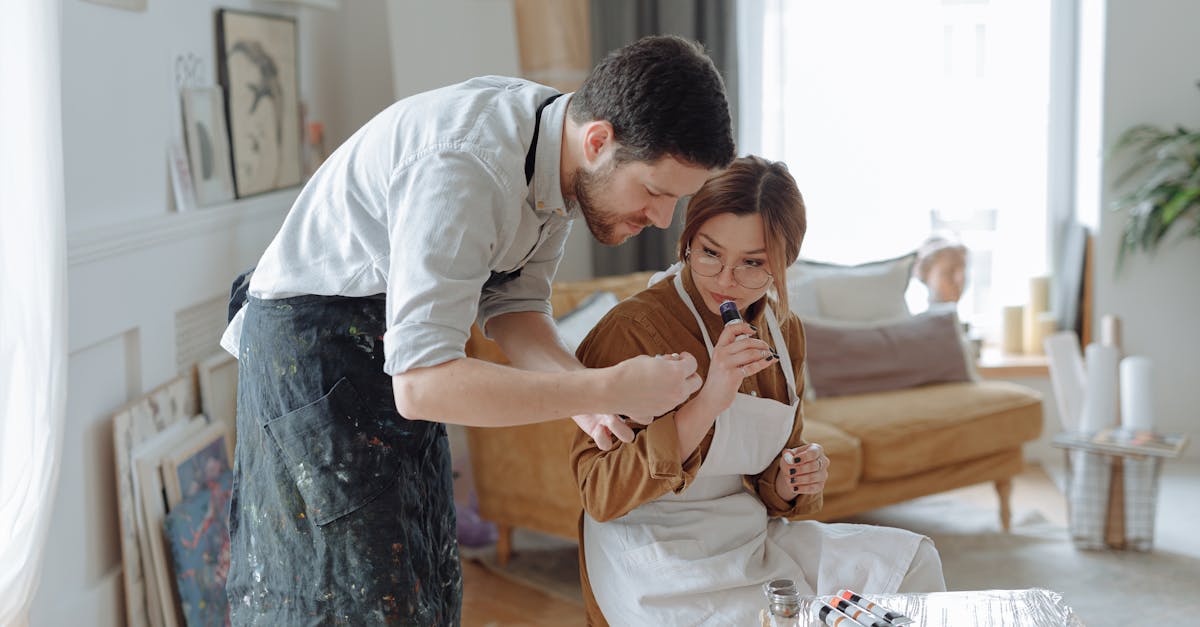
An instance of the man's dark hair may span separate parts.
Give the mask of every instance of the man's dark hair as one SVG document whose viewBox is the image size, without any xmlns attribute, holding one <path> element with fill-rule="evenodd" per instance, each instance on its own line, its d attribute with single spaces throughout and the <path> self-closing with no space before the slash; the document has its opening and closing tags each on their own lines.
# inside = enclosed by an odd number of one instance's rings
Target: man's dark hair
<svg viewBox="0 0 1200 627">
<path fill-rule="evenodd" d="M 714 169 L 728 167 L 735 155 L 730 114 L 723 82 L 714 64 L 698 44 L 676 36 L 649 36 L 609 53 L 592 71 L 571 100 L 568 113 L 577 124 L 602 119 L 612 124 L 620 148 L 615 156 L 617 162 L 636 161 L 653 162 L 667 155 L 689 164 Z"/>
</svg>

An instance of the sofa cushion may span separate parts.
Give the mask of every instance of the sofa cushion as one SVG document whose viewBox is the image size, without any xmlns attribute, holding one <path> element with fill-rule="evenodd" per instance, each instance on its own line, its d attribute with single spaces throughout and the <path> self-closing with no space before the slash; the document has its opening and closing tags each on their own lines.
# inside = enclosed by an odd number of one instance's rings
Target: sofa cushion
<svg viewBox="0 0 1200 627">
<path fill-rule="evenodd" d="M 863 459 L 862 481 L 898 478 L 1016 447 L 1039 436 L 1042 428 L 1041 396 L 1031 389 L 1007 382 L 990 381 L 938 384 L 900 390 L 814 400 L 805 402 L 805 418 L 831 424 L 860 440 Z"/>
<path fill-rule="evenodd" d="M 862 455 L 859 440 L 834 426 L 811 418 L 805 418 L 803 436 L 806 441 L 817 443 L 821 445 L 830 461 L 829 474 L 824 491 L 825 496 L 851 491 L 858 486 L 862 468 Z"/>
<path fill-rule="evenodd" d="M 925 384 L 972 380 L 961 334 L 961 326 L 954 310 L 932 312 L 881 323 L 824 322 L 812 319 L 804 321 L 808 381 L 807 387 L 815 397 L 839 396 L 908 388 Z"/>
<path fill-rule="evenodd" d="M 620 299 L 615 293 L 608 291 L 596 291 L 579 304 L 576 308 L 561 316 L 556 317 L 556 325 L 559 336 L 570 351 L 574 353 L 583 340 L 597 323 L 614 307 L 619 303 Z"/>
<path fill-rule="evenodd" d="M 803 320 L 810 318 L 821 318 L 854 321 L 876 321 L 906 316 L 910 313 L 905 300 L 905 295 L 916 259 L 916 251 L 899 257 L 850 266 L 800 259 L 787 269 L 788 308 Z"/>
</svg>

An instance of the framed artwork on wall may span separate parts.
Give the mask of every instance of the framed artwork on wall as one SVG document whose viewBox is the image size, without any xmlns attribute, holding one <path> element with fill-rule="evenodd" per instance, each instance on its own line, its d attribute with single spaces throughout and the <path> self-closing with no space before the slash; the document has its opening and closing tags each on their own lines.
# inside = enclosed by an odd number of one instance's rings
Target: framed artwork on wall
<svg viewBox="0 0 1200 627">
<path fill-rule="evenodd" d="M 192 185 L 198 206 L 206 206 L 234 199 L 233 174 L 231 170 L 227 127 L 226 123 L 223 91 L 216 87 L 186 88 L 182 90 L 182 106 Z"/>
<path fill-rule="evenodd" d="M 225 92 L 236 196 L 243 197 L 299 184 L 302 178 L 297 69 L 297 24 L 294 18 L 222 9 L 217 14 L 218 79 Z"/>
</svg>

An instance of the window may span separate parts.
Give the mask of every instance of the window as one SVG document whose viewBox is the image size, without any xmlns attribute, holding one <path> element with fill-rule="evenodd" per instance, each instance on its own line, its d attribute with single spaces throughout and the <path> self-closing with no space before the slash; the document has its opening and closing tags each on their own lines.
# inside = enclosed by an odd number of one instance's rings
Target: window
<svg viewBox="0 0 1200 627">
<path fill-rule="evenodd" d="M 1002 306 L 1027 302 L 1030 277 L 1047 273 L 1047 159 L 1049 128 L 1051 10 L 1045 0 L 767 0 L 748 4 L 739 15 L 742 65 L 759 63 L 742 93 L 742 149 L 787 163 L 807 201 L 809 229 L 801 254 L 806 258 L 853 264 L 911 252 L 936 229 L 954 230 L 972 252 L 968 285 L 958 312 L 981 330 L 997 329 Z M 909 299 L 915 311 L 924 309 L 924 289 Z"/>
</svg>

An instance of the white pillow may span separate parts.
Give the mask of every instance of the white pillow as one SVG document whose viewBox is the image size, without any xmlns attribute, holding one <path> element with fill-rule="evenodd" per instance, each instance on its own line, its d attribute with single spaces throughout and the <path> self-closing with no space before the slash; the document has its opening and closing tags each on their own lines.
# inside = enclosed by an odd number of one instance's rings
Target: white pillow
<svg viewBox="0 0 1200 627">
<path fill-rule="evenodd" d="M 574 309 L 556 320 L 558 332 L 569 350 L 573 353 L 587 335 L 606 313 L 619 303 L 619 299 L 613 292 L 605 291 L 597 291 L 588 296 Z"/>
<path fill-rule="evenodd" d="M 871 322 L 895 319 L 911 315 L 905 297 L 917 255 L 913 252 L 900 257 L 852 266 L 847 266 L 800 259 L 787 270 L 787 280 L 789 307 L 800 319 L 815 318 L 859 322 Z"/>
</svg>

